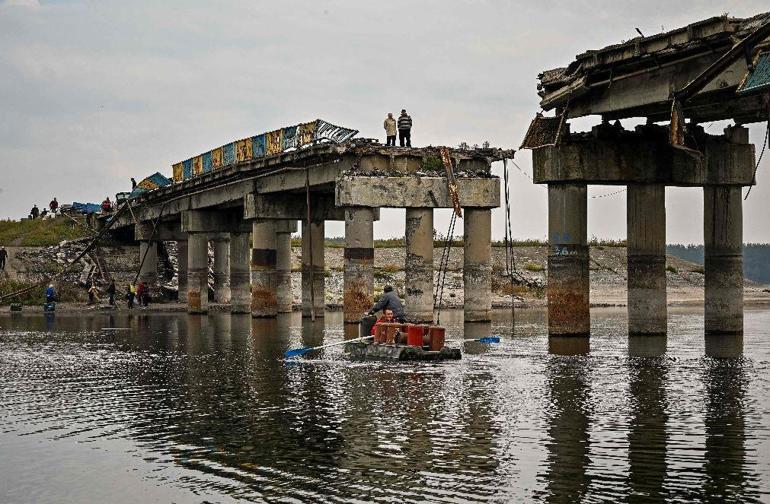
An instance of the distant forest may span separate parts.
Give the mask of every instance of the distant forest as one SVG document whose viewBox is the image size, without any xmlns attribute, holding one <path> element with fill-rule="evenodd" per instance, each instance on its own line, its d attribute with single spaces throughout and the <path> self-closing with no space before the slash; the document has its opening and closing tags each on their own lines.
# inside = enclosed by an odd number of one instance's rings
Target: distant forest
<svg viewBox="0 0 770 504">
<path fill-rule="evenodd" d="M 770 244 L 745 244 L 743 247 L 743 254 L 744 274 L 746 278 L 757 282 L 766 283 L 770 283 Z M 667 245 L 667 254 L 700 264 L 703 264 L 704 258 L 704 250 L 703 245 Z"/>
</svg>

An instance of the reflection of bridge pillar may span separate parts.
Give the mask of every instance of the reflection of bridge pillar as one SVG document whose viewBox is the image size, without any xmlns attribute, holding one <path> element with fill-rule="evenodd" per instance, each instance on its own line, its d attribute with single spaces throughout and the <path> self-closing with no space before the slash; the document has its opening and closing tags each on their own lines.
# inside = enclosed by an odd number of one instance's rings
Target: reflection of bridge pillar
<svg viewBox="0 0 770 504">
<path fill-rule="evenodd" d="M 587 189 L 585 184 L 549 184 L 549 233 L 548 284 L 547 288 L 549 335 L 586 335 L 590 333 L 589 290 L 589 253 L 587 243 Z"/>
<path fill-rule="evenodd" d="M 208 308 L 208 235 L 204 233 L 188 233 L 188 313 L 206 313 Z"/>
<path fill-rule="evenodd" d="M 249 233 L 230 233 L 230 256 L 229 267 L 230 269 L 231 313 L 241 314 L 250 313 L 251 309 L 250 271 L 249 266 L 250 246 Z"/>
<path fill-rule="evenodd" d="M 178 290 L 178 302 L 186 304 L 188 300 L 188 245 L 187 241 L 178 240 L 176 243 L 177 247 L 177 268 Z"/>
<path fill-rule="evenodd" d="M 325 221 L 312 221 L 309 228 L 306 220 L 302 220 L 302 268 L 301 272 L 302 278 L 302 317 L 311 317 L 311 269 L 312 271 L 312 289 L 315 317 L 324 317 L 325 297 L 325 279 L 324 275 L 325 263 L 324 253 Z"/>
<path fill-rule="evenodd" d="M 275 317 L 277 313 L 276 280 L 276 236 L 274 223 L 268 220 L 253 222 L 253 244 L 251 262 L 251 312 L 253 317 Z"/>
<path fill-rule="evenodd" d="M 141 264 L 139 277 L 139 281 L 144 283 L 151 287 L 157 286 L 158 276 L 157 270 L 158 266 L 158 243 L 154 241 L 140 241 L 140 252 L 139 259 Z"/>
<path fill-rule="evenodd" d="M 374 257 L 373 240 L 373 209 L 366 207 L 351 207 L 345 209 L 345 239 L 344 262 L 344 295 L 343 302 L 344 322 L 349 323 L 358 323 L 364 313 L 372 307 L 372 297 L 374 285 L 374 276 L 373 261 Z"/>
<path fill-rule="evenodd" d="M 293 298 L 291 276 L 291 260 L 292 256 L 291 237 L 291 233 L 287 227 L 280 225 L 285 223 L 281 222 L 276 229 L 276 300 L 278 313 L 288 313 L 292 312 L 293 302 Z"/>
<path fill-rule="evenodd" d="M 224 304 L 230 302 L 231 298 L 230 273 L 230 236 L 226 233 L 216 234 L 213 240 L 214 244 L 214 262 L 213 266 L 214 280 L 214 297 L 216 302 Z"/>
<path fill-rule="evenodd" d="M 665 264 L 666 252 L 665 185 L 634 184 L 628 186 L 627 209 L 628 306 L 628 329 L 630 334 L 665 334 L 667 329 L 666 278 Z"/>
<path fill-rule="evenodd" d="M 705 333 L 710 334 L 739 334 L 743 332 L 742 206 L 741 186 L 704 186 L 704 193 L 705 305 Z"/>
<path fill-rule="evenodd" d="M 405 302 L 406 316 L 409 321 L 417 323 L 433 323 L 433 208 L 406 208 L 405 238 L 406 250 L 405 273 Z"/>
<path fill-rule="evenodd" d="M 464 208 L 464 262 L 463 269 L 464 291 L 464 322 L 490 322 L 491 297 L 491 210 L 487 208 Z"/>
</svg>

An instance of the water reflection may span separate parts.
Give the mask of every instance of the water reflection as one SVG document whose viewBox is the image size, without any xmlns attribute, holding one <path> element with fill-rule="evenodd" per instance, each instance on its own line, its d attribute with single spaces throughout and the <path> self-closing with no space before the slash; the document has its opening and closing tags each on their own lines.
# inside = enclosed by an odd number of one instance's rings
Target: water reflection
<svg viewBox="0 0 770 504">
<path fill-rule="evenodd" d="M 707 359 L 703 375 L 703 381 L 705 385 L 705 458 L 704 469 L 706 478 L 702 490 L 702 497 L 717 500 L 738 502 L 745 501 L 756 489 L 756 476 L 748 473 L 746 461 L 746 424 L 743 406 L 745 400 L 747 381 L 745 370 L 746 362 L 742 357 L 743 347 L 743 335 L 707 335 L 705 345 Z"/>
<path fill-rule="evenodd" d="M 43 457 L 60 447 L 68 454 L 83 446 L 136 457 L 143 492 L 152 495 L 157 486 L 190 491 L 188 500 L 402 501 L 523 501 L 572 502 L 606 500 L 649 501 L 751 501 L 767 497 L 768 468 L 757 453 L 769 431 L 763 413 L 769 388 L 766 376 L 770 354 L 765 332 L 741 338 L 709 337 L 702 356 L 702 333 L 688 329 L 668 337 L 628 337 L 614 333 L 611 317 L 589 338 L 547 338 L 539 313 L 520 317 L 515 337 L 504 337 L 500 345 L 465 344 L 460 362 L 423 364 L 349 361 L 341 347 L 326 348 L 288 366 L 282 355 L 287 349 L 339 341 L 345 337 L 341 317 L 329 316 L 315 323 L 291 313 L 272 320 L 213 313 L 208 316 L 109 313 L 92 316 L 0 317 L 0 446 L 4 446 L 0 475 L 21 464 L 22 454 L 43 446 Z M 54 503 L 63 491 L 72 492 L 73 501 L 87 501 L 91 491 L 126 472 L 96 467 L 89 481 L 63 481 L 57 475 L 65 465 L 83 462 L 51 457 L 28 473 L 38 488 L 50 488 L 50 494 L 33 500 Z M 492 324 L 462 324 L 462 315 L 446 314 L 450 338 L 472 338 L 507 333 L 504 319 L 496 315 Z M 770 312 L 764 312 L 753 326 L 770 327 Z M 16 496 L 27 490 L 10 476 L 0 482 L 15 485 Z M 116 496 L 114 501 L 131 501 L 129 494 Z M 131 329 L 127 331 L 101 331 L 107 327 Z"/>
<path fill-rule="evenodd" d="M 665 497 L 664 487 L 667 471 L 666 457 L 667 435 L 666 427 L 669 407 L 666 391 L 668 367 L 665 358 L 667 343 L 667 336 L 629 336 L 628 345 L 629 360 L 628 365 L 628 391 L 630 398 L 630 419 L 628 437 L 628 455 L 629 469 L 628 474 L 629 502 L 660 501 Z"/>
<path fill-rule="evenodd" d="M 545 472 L 541 477 L 544 483 L 544 490 L 537 494 L 538 499 L 548 502 L 579 502 L 585 497 L 591 482 L 587 469 L 590 463 L 590 439 L 589 432 L 591 424 L 591 390 L 589 379 L 588 360 L 582 357 L 589 353 L 590 347 L 589 337 L 550 337 L 548 343 L 550 357 L 546 366 L 546 375 L 549 400 L 546 414 L 548 440 L 546 444 L 547 455 Z"/>
</svg>

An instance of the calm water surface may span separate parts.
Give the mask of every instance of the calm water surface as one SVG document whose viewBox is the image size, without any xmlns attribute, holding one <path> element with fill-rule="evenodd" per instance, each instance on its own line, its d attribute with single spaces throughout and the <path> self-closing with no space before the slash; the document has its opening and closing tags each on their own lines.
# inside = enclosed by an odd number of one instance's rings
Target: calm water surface
<svg viewBox="0 0 770 504">
<path fill-rule="evenodd" d="M 268 321 L 222 314 L 200 317 L 181 315 L 73 315 L 0 317 L 0 502 L 231 502 L 235 501 L 330 502 L 523 502 L 770 501 L 770 311 L 747 311 L 745 337 L 704 339 L 702 312 L 672 311 L 668 338 L 628 338 L 624 311 L 594 311 L 592 339 L 550 340 L 546 337 L 543 312 L 520 312 L 513 332 L 509 315 L 501 311 L 491 325 L 463 325 L 460 313 L 443 314 L 452 336 L 504 335 L 501 345 L 465 344 L 462 362 L 423 364 L 351 362 L 338 346 L 293 363 L 283 362 L 282 353 L 288 348 L 339 341 L 344 337 L 339 313 L 314 325 L 295 314 Z M 109 333 L 104 327 L 129 328 Z"/>
</svg>

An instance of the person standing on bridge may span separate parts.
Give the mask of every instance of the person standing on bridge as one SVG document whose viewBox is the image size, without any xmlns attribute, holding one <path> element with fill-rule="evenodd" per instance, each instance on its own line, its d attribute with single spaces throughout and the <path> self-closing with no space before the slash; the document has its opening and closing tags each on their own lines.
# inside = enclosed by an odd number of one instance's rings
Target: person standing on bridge
<svg viewBox="0 0 770 504">
<path fill-rule="evenodd" d="M 402 108 L 401 114 L 398 120 L 398 127 L 400 146 L 404 147 L 406 142 L 406 147 L 411 148 L 411 138 L 412 118 L 408 115 L 406 110 Z"/>
<path fill-rule="evenodd" d="M 0 246 L 0 271 L 4 271 L 7 258 L 8 254 L 4 246 Z"/>
<path fill-rule="evenodd" d="M 386 132 L 386 146 L 395 146 L 396 138 L 396 134 L 397 128 L 396 121 L 392 113 L 388 113 L 387 117 L 385 119 L 384 124 L 384 128 Z"/>
</svg>

